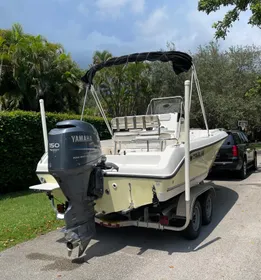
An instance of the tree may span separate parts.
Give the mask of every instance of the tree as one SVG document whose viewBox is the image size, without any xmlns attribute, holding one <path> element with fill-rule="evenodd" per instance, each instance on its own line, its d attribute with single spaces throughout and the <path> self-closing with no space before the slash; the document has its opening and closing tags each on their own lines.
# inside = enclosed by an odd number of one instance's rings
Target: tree
<svg viewBox="0 0 261 280">
<path fill-rule="evenodd" d="M 93 57 L 93 64 L 98 64 L 104 62 L 109 59 L 112 58 L 112 54 L 108 51 L 107 50 L 99 51 L 98 50 L 94 52 Z"/>
<path fill-rule="evenodd" d="M 83 98 L 83 84 L 80 79 L 84 73 L 64 50 L 60 44 L 49 42 L 40 35 L 36 36 L 25 34 L 20 25 L 15 25 L 9 30 L 0 30 L 0 110 L 7 110 L 19 109 L 26 110 L 39 110 L 38 99 L 43 97 L 48 111 L 70 112 L 80 113 L 80 104 Z M 261 79 L 261 48 L 254 46 L 239 47 L 234 46 L 225 51 L 221 51 L 217 42 L 211 42 L 204 46 L 200 46 L 196 52 L 191 54 L 197 70 L 206 111 L 209 127 L 220 127 L 229 128 L 236 127 L 238 119 L 246 119 L 252 127 L 261 123 Z M 172 69 L 171 63 L 160 63 L 138 62 L 104 68 L 96 73 L 94 80 L 95 87 L 107 115 L 112 117 L 117 116 L 141 114 L 145 113 L 150 100 L 155 97 L 174 96 L 184 96 L 184 80 L 189 78 L 189 73 L 175 75 Z M 196 91 L 194 87 L 191 110 L 191 126 L 205 128 Z M 96 51 L 93 56 L 93 63 L 101 63 L 112 57 L 112 54 L 106 51 Z M 97 114 L 96 106 L 91 98 L 85 111 L 89 114 Z M 170 42 L 166 47 L 171 50 L 175 50 L 175 45 Z"/>
<path fill-rule="evenodd" d="M 40 97 L 45 99 L 46 107 L 47 111 L 68 111 L 79 112 L 79 105 L 81 98 L 79 94 L 82 90 L 83 85 L 80 80 L 82 72 L 77 65 L 71 58 L 69 54 L 66 54 L 63 48 L 60 44 L 48 42 L 45 38 L 39 35 L 35 36 L 24 33 L 22 27 L 18 24 L 14 24 L 11 30 L 0 30 L 0 51 L 1 65 L 0 102 L 2 109 L 8 109 L 39 110 L 38 101 Z"/>
<path fill-rule="evenodd" d="M 211 42 L 204 46 L 199 46 L 197 52 L 191 54 L 197 70 L 201 88 L 208 121 L 211 128 L 219 127 L 230 128 L 237 127 L 237 121 L 241 119 L 247 119 L 251 127 L 261 122 L 261 117 L 259 113 L 261 109 L 261 100 L 260 96 L 247 94 L 261 73 L 261 48 L 253 46 L 239 47 L 235 46 L 231 47 L 226 51 L 222 51 L 216 42 Z M 106 111 L 110 117 L 134 114 L 144 114 L 149 102 L 153 97 L 174 96 L 184 96 L 184 80 L 189 78 L 189 73 L 184 73 L 177 76 L 173 71 L 170 63 L 130 63 L 126 65 L 114 66 L 109 68 L 105 68 L 96 73 L 94 83 Z M 204 123 L 197 94 L 194 86 L 191 111 L 191 126 L 198 127 L 204 128 Z M 173 49 L 173 45 L 169 44 L 168 47 Z"/>
<path fill-rule="evenodd" d="M 194 62 L 196 66 L 201 87 L 204 103 L 206 108 L 206 112 L 210 127 L 236 128 L 238 119 L 247 119 L 251 127 L 261 122 L 261 117 L 259 113 L 261 108 L 260 97 L 246 96 L 246 92 L 252 87 L 257 78 L 261 73 L 261 66 L 260 61 L 261 49 L 253 46 L 239 47 L 232 47 L 225 51 L 221 51 L 217 43 L 212 42 L 205 46 L 200 46 L 197 52 L 193 56 Z M 200 127 L 204 126 L 200 109 L 195 93 L 193 93 L 192 115 Z"/>
<path fill-rule="evenodd" d="M 198 10 L 205 12 L 209 14 L 218 10 L 223 6 L 232 6 L 233 8 L 227 12 L 222 20 L 217 22 L 212 25 L 216 30 L 215 35 L 216 39 L 222 38 L 224 39 L 235 21 L 239 19 L 240 13 L 249 10 L 253 13 L 249 19 L 248 24 L 261 28 L 261 4 L 260 0 L 199 0 L 198 6 Z"/>
<path fill-rule="evenodd" d="M 246 96 L 259 96 L 257 95 L 261 96 L 261 75 L 256 81 L 254 85 L 246 94 Z"/>
<path fill-rule="evenodd" d="M 222 21 L 219 21 L 213 24 L 213 27 L 216 28 L 215 37 L 217 39 L 221 38 L 225 39 L 226 36 L 235 21 L 239 19 L 240 13 L 249 10 L 253 13 L 249 19 L 248 24 L 261 28 L 261 4 L 260 0 L 199 0 L 198 7 L 198 11 L 203 11 L 209 14 L 218 10 L 222 6 L 233 6 L 233 9 L 227 12 Z M 261 95 L 261 76 L 259 76 L 252 86 L 247 92 L 246 95 L 249 96 L 257 95 Z"/>
<path fill-rule="evenodd" d="M 95 74 L 95 86 L 107 109 L 107 113 L 111 116 L 117 116 L 137 114 L 144 114 L 150 99 L 151 95 L 150 65 L 147 63 L 131 63 L 127 65 L 113 66 L 109 68 L 105 68 Z"/>
</svg>

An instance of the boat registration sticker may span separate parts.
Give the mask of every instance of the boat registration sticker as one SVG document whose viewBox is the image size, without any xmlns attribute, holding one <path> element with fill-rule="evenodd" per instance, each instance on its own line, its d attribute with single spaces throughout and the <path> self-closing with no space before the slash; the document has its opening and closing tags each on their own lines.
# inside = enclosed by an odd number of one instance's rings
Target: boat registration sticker
<svg viewBox="0 0 261 280">
<path fill-rule="evenodd" d="M 203 156 L 204 154 L 204 150 L 199 150 L 201 151 L 197 151 L 193 153 L 190 155 L 190 159 L 191 161 Z"/>
</svg>

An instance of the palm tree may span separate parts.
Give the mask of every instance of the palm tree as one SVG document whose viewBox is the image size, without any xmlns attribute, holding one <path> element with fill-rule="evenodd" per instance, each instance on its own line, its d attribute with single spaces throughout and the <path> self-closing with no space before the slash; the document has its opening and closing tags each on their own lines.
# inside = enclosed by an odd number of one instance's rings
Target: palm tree
<svg viewBox="0 0 261 280">
<path fill-rule="evenodd" d="M 30 110 L 38 110 L 38 99 L 44 97 L 47 111 L 72 111 L 77 113 L 79 110 L 79 102 L 83 85 L 79 78 L 83 75 L 82 71 L 72 59 L 70 55 L 65 53 L 64 48 L 60 44 L 48 42 L 45 38 L 39 35 L 35 36 L 28 34 L 24 34 L 21 24 L 14 24 L 11 29 L 7 30 L 0 29 L 0 110 L 11 110 L 15 109 Z"/>
<path fill-rule="evenodd" d="M 112 54 L 108 51 L 106 50 L 102 50 L 104 51 L 95 51 L 93 57 L 93 64 L 98 64 L 104 62 L 109 59 L 112 58 Z"/>
</svg>

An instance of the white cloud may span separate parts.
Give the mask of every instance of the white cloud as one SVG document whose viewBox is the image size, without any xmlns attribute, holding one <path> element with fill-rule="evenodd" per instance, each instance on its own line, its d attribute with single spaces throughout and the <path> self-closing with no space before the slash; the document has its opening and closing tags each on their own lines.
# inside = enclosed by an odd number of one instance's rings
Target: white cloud
<svg viewBox="0 0 261 280">
<path fill-rule="evenodd" d="M 115 55 L 120 55 L 135 52 L 150 51 L 162 49 L 166 49 L 166 42 L 173 42 L 178 50 L 195 52 L 200 44 L 206 44 L 211 40 L 213 40 L 215 31 L 212 27 L 213 22 L 222 19 L 225 13 L 229 9 L 223 8 L 216 12 L 209 15 L 197 11 L 196 1 L 184 0 L 183 6 L 175 7 L 169 5 L 159 7 L 142 16 L 143 20 L 137 20 L 130 14 L 134 13 L 143 12 L 145 8 L 145 0 L 99 0 L 92 5 L 97 5 L 99 12 L 103 12 L 105 16 L 113 17 L 118 14 L 128 17 L 128 21 L 133 21 L 133 30 L 129 31 L 136 36 L 126 41 L 119 35 L 106 35 L 106 26 L 102 29 L 92 30 L 90 34 L 85 34 L 83 24 L 79 24 L 72 21 L 68 23 L 66 30 L 60 30 L 60 34 L 61 42 L 65 41 L 68 48 L 72 52 L 76 52 L 86 56 L 98 49 L 99 50 L 107 49 Z M 260 28 L 252 28 L 247 23 L 249 17 L 249 13 L 243 13 L 239 22 L 235 22 L 225 41 L 220 40 L 221 48 L 227 48 L 232 45 L 261 44 Z M 91 11 L 89 4 L 77 6 L 77 10 L 84 12 L 86 7 Z"/>
<path fill-rule="evenodd" d="M 173 22 L 172 16 L 169 16 L 168 11 L 166 6 L 158 8 L 151 12 L 145 20 L 136 22 L 136 30 L 137 36 L 135 40 L 136 45 L 144 48 L 149 51 L 154 50 L 158 50 L 162 48 L 165 49 L 167 42 L 172 41 L 174 42 L 178 35 L 178 33 Z"/>
<path fill-rule="evenodd" d="M 65 28 L 64 33 L 67 38 L 77 38 L 81 36 L 82 26 L 81 24 L 77 23 L 73 20 L 69 20 L 67 23 L 67 27 Z"/>
<path fill-rule="evenodd" d="M 65 4 L 71 2 L 71 0 L 52 0 L 53 2 L 57 2 L 61 4 Z"/>
<path fill-rule="evenodd" d="M 198 12 L 195 8 L 188 13 L 187 20 L 188 35 L 193 32 L 194 36 L 195 43 L 200 44 L 208 43 L 209 41 L 214 39 L 214 35 L 216 30 L 212 27 L 213 23 L 219 20 L 222 20 L 227 11 L 232 8 L 224 7 L 214 13 L 208 15 L 202 12 Z M 220 39 L 219 42 L 222 48 L 227 48 L 233 45 L 242 45 L 261 44 L 261 34 L 260 30 L 256 27 L 252 28 L 248 23 L 248 20 L 251 15 L 249 11 L 240 14 L 240 20 L 233 23 L 233 26 L 229 30 L 225 39 L 226 40 Z"/>
<path fill-rule="evenodd" d="M 129 1 L 131 5 L 131 8 L 134 13 L 143 13 L 143 12 L 145 8 L 145 0 L 132 0 L 130 1 Z"/>
<path fill-rule="evenodd" d="M 135 14 L 142 13 L 144 10 L 145 4 L 145 0 L 99 0 L 96 2 L 96 6 L 98 9 L 98 13 L 100 16 L 111 17 L 119 17 L 124 15 L 123 7 L 124 8 L 130 5 L 130 11 Z"/>
<path fill-rule="evenodd" d="M 125 44 L 121 41 L 121 40 L 114 36 L 107 36 L 102 34 L 102 33 L 95 31 L 93 31 L 93 32 L 89 34 L 85 40 L 88 45 L 87 48 L 90 49 L 95 50 L 95 48 L 99 48 L 101 44 L 102 45 L 107 45 L 105 44 L 111 45 L 115 45 L 120 46 Z"/>
<path fill-rule="evenodd" d="M 136 32 L 137 36 L 135 40 L 135 45 L 150 49 L 166 48 L 166 42 L 173 42 L 177 49 L 185 51 L 196 51 L 199 45 L 204 45 L 215 39 L 214 38 L 215 29 L 211 27 L 213 23 L 224 18 L 225 13 L 230 9 L 228 7 L 224 7 L 214 13 L 208 15 L 197 10 L 197 1 L 185 0 L 184 6 L 176 8 L 161 7 L 151 12 L 145 20 L 136 22 Z M 260 29 L 256 27 L 252 28 L 248 23 L 248 20 L 251 14 L 250 12 L 245 12 L 240 16 L 240 20 L 235 22 L 230 30 L 225 40 L 220 39 L 219 41 L 221 48 L 226 49 L 232 45 L 249 45 L 253 44 L 257 45 L 261 45 L 261 36 Z"/>
<path fill-rule="evenodd" d="M 89 10 L 85 4 L 84 2 L 80 2 L 77 6 L 77 10 L 78 12 L 84 14 L 82 15 L 87 15 L 89 11 Z"/>
<path fill-rule="evenodd" d="M 85 36 L 86 37 L 81 36 L 83 35 L 73 38 L 73 40 L 67 41 L 66 47 L 71 50 L 69 51 L 72 52 L 79 52 L 83 53 L 85 52 L 89 53 L 91 52 L 92 53 L 97 50 L 101 50 L 106 49 L 111 52 L 114 53 L 114 49 L 117 48 L 117 49 L 122 48 L 124 52 L 126 45 L 126 43 L 122 41 L 118 38 L 114 36 L 109 36 L 105 35 L 100 32 L 96 31 L 94 31 Z M 71 33 L 68 33 L 68 36 L 71 36 Z"/>
<path fill-rule="evenodd" d="M 146 36 L 156 35 L 155 34 L 155 33 L 159 33 L 165 30 L 163 29 L 166 25 L 168 21 L 168 16 L 166 12 L 166 7 L 164 6 L 153 11 L 148 17 L 145 21 L 138 21 L 137 23 L 139 30 L 139 32 Z"/>
<path fill-rule="evenodd" d="M 99 0 L 96 2 L 96 6 L 100 9 L 103 10 L 117 8 L 124 6 L 130 1 L 128 0 Z"/>
<path fill-rule="evenodd" d="M 261 31 L 259 28 L 255 27 L 251 27 L 248 23 L 249 18 L 252 14 L 250 12 L 246 12 L 240 16 L 240 20 L 234 23 L 230 30 L 230 32 L 228 33 L 225 41 L 221 40 L 220 41 L 220 42 L 224 48 L 228 48 L 232 45 L 250 45 L 254 44 L 257 45 L 261 45 Z"/>
</svg>

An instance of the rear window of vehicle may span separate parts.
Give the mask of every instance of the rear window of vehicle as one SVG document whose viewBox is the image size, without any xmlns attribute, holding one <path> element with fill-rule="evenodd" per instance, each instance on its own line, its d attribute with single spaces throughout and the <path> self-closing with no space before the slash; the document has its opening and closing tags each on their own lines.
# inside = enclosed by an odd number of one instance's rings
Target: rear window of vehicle
<svg viewBox="0 0 261 280">
<path fill-rule="evenodd" d="M 240 144 L 244 142 L 244 140 L 243 142 L 238 133 L 233 133 L 233 137 L 234 137 L 235 144 Z"/>
<path fill-rule="evenodd" d="M 240 134 L 243 140 L 242 142 L 245 143 L 249 142 L 248 141 L 248 139 L 246 135 L 242 132 Z"/>
<path fill-rule="evenodd" d="M 230 135 L 229 133 L 228 137 L 227 137 L 222 145 L 223 146 L 230 145 L 234 145 L 234 139 L 231 133 Z"/>
</svg>

